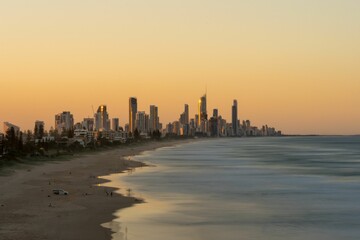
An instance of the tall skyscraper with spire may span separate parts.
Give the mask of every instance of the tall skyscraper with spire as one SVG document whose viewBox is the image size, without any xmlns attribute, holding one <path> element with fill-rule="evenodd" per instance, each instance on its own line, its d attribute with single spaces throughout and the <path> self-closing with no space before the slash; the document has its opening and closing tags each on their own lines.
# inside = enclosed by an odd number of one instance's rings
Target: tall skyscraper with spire
<svg viewBox="0 0 360 240">
<path fill-rule="evenodd" d="M 189 108 L 188 104 L 185 104 L 184 117 L 185 119 L 184 120 L 185 124 L 189 124 Z"/>
<path fill-rule="evenodd" d="M 205 94 L 199 99 L 198 108 L 198 112 L 199 116 L 198 125 L 202 125 L 201 124 L 202 121 L 206 121 L 208 119 L 207 112 L 207 95 Z"/>
<path fill-rule="evenodd" d="M 130 97 L 129 100 L 129 132 L 134 132 L 136 127 L 136 123 L 137 105 L 137 98 L 133 97 Z"/>
<path fill-rule="evenodd" d="M 238 135 L 238 109 L 237 100 L 235 100 L 233 101 L 232 112 L 232 126 L 233 134 L 234 136 Z"/>
</svg>

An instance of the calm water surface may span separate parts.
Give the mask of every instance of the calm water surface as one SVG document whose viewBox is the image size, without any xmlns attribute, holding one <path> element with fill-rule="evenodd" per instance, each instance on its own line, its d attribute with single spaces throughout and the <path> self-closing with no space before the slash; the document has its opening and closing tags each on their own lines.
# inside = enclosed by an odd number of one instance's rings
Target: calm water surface
<svg viewBox="0 0 360 240">
<path fill-rule="evenodd" d="M 134 159 L 157 166 L 139 169 L 130 174 L 112 176 L 122 189 L 122 193 L 144 198 L 146 203 L 116 212 L 117 219 L 110 224 L 117 233 L 113 235 L 113 239 L 120 240 L 181 240 L 192 240 L 287 239 L 360 239 L 360 137 L 288 137 L 286 138 L 257 138 L 223 139 L 203 141 L 166 148 L 144 153 Z"/>
</svg>

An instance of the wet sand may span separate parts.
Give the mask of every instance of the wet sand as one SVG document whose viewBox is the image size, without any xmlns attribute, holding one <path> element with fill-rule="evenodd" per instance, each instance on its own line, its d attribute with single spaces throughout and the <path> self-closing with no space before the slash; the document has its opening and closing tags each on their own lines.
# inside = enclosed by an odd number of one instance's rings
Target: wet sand
<svg viewBox="0 0 360 240">
<path fill-rule="evenodd" d="M 129 160 L 127 156 L 135 155 L 145 151 L 186 142 L 191 140 L 182 141 L 152 142 L 144 144 L 128 146 L 96 153 L 73 157 L 68 161 L 47 162 L 43 164 L 34 166 L 29 165 L 17 166 L 12 168 L 13 173 L 9 176 L 0 176 L 0 240 L 57 239 L 61 240 L 74 239 L 111 239 L 112 230 L 102 227 L 101 224 L 114 220 L 113 213 L 118 209 L 132 206 L 138 201 L 133 198 L 111 193 L 116 190 L 100 185 L 107 181 L 98 177 L 110 174 L 122 172 L 130 168 L 141 167 L 142 163 Z M 63 189 L 69 192 L 68 196 L 53 195 L 52 189 Z"/>
</svg>

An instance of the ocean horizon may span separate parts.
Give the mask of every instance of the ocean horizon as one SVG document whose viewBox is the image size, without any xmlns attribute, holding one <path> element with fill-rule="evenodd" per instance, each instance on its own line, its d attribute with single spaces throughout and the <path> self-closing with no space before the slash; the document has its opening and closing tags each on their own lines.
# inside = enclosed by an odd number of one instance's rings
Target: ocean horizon
<svg viewBox="0 0 360 240">
<path fill-rule="evenodd" d="M 114 232 L 113 240 L 167 239 L 180 240 L 180 239 L 205 240 L 223 239 L 227 240 L 244 239 L 358 239 L 360 235 L 360 207 L 358 203 L 360 196 L 360 136 L 324 136 L 318 137 L 245 138 L 224 138 L 199 141 L 145 152 L 131 159 L 147 163 L 150 167 L 138 168 L 125 174 L 111 175 L 112 185 L 120 188 L 122 194 L 144 199 L 144 203 L 120 210 L 115 213 L 117 217 L 110 225 Z"/>
</svg>

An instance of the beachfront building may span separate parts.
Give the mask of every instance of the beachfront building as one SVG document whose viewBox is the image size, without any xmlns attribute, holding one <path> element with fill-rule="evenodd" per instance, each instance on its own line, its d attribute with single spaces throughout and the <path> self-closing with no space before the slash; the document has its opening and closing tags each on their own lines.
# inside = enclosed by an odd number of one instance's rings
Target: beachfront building
<svg viewBox="0 0 360 240">
<path fill-rule="evenodd" d="M 129 124 L 128 131 L 133 133 L 136 127 L 136 123 L 137 105 L 137 98 L 133 97 L 130 97 L 129 100 Z"/>
<path fill-rule="evenodd" d="M 232 134 L 233 136 L 237 136 L 238 134 L 238 107 L 237 100 L 235 100 L 233 101 L 232 110 L 232 132 L 233 130 Z"/>
<path fill-rule="evenodd" d="M 59 134 L 60 134 L 64 131 L 68 131 L 72 129 L 74 125 L 74 119 L 72 114 L 68 111 L 65 111 L 61 113 L 55 115 L 55 127 Z"/>
<path fill-rule="evenodd" d="M 150 118 L 149 114 L 145 114 L 145 125 L 146 133 L 149 133 L 150 129 Z"/>
<path fill-rule="evenodd" d="M 219 135 L 219 129 L 218 118 L 216 117 L 211 117 L 209 120 L 209 130 L 210 136 L 214 137 L 218 137 Z"/>
<path fill-rule="evenodd" d="M 138 113 L 137 111 L 136 118 L 136 128 L 139 132 L 140 133 L 147 133 L 148 131 L 148 129 L 146 129 L 146 115 L 144 111 L 139 111 Z"/>
<path fill-rule="evenodd" d="M 199 115 L 198 121 L 198 125 L 201 125 L 201 122 L 203 122 L 207 121 L 208 117 L 207 112 L 207 97 L 205 93 L 199 100 L 198 105 L 198 117 Z"/>
<path fill-rule="evenodd" d="M 149 128 L 150 132 L 152 132 L 158 130 L 159 130 L 159 120 L 158 111 L 158 107 L 154 105 L 150 105 L 150 111 L 149 124 Z"/>
<path fill-rule="evenodd" d="M 188 136 L 194 136 L 196 132 L 196 122 L 194 118 L 190 119 L 188 132 Z"/>
<path fill-rule="evenodd" d="M 89 131 L 93 131 L 94 129 L 95 123 L 94 118 L 84 118 L 82 122 L 82 128 L 87 130 Z"/>
<path fill-rule="evenodd" d="M 178 121 L 174 121 L 172 124 L 172 131 L 173 135 L 179 136 L 180 134 L 181 136 L 181 129 L 180 122 Z"/>
<path fill-rule="evenodd" d="M 197 114 L 195 114 L 195 119 L 194 117 L 195 122 L 195 126 L 196 132 L 199 127 L 199 115 Z"/>
<path fill-rule="evenodd" d="M 112 131 L 119 131 L 120 129 L 119 122 L 119 118 L 113 118 L 112 121 L 111 127 Z"/>
<path fill-rule="evenodd" d="M 98 108 L 97 112 L 94 117 L 95 117 L 95 129 L 98 131 L 106 131 L 110 130 L 110 124 L 109 115 L 107 111 L 107 106 L 105 105 L 100 105 Z"/>
<path fill-rule="evenodd" d="M 20 127 L 17 126 L 13 124 L 8 122 L 4 122 L 3 125 L 3 132 L 5 136 L 9 130 L 10 131 L 12 127 L 14 130 L 15 136 L 19 137 L 20 135 Z"/>
<path fill-rule="evenodd" d="M 184 136 L 188 136 L 190 133 L 189 115 L 189 108 L 188 104 L 185 104 L 184 108 L 184 112 L 180 115 L 179 123 L 180 122 L 182 130 Z"/>
<path fill-rule="evenodd" d="M 218 118 L 218 109 L 213 109 L 213 116 L 214 118 Z"/>
<path fill-rule="evenodd" d="M 199 99 L 198 104 L 198 113 L 195 117 L 197 125 L 196 128 L 196 135 L 203 136 L 209 135 L 208 134 L 208 123 L 207 104 L 207 95 L 205 94 Z"/>
<path fill-rule="evenodd" d="M 220 116 L 219 119 L 219 135 L 224 137 L 227 136 L 226 120 L 224 119 Z"/>
<path fill-rule="evenodd" d="M 38 119 L 35 123 L 34 132 L 35 139 L 42 139 L 44 135 L 45 128 L 45 124 L 44 121 L 38 121 Z"/>
<path fill-rule="evenodd" d="M 180 115 L 180 123 L 184 125 L 187 124 L 189 124 L 189 108 L 188 104 L 185 104 L 184 108 L 184 112 Z"/>
</svg>

